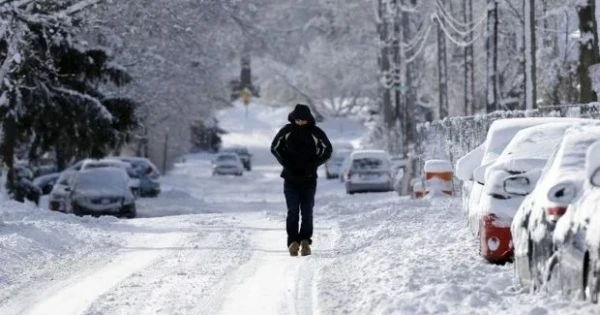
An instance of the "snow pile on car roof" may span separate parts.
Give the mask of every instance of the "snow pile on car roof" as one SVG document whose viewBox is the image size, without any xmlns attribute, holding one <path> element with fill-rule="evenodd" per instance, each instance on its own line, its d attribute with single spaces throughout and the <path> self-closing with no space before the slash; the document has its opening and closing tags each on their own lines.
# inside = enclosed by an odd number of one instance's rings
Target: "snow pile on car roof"
<svg viewBox="0 0 600 315">
<path fill-rule="evenodd" d="M 480 165 L 484 155 L 485 151 L 485 144 L 481 144 L 480 146 L 465 155 L 458 160 L 456 164 L 456 176 L 462 180 L 469 180 L 472 178 L 473 172 Z"/>
<path fill-rule="evenodd" d="M 497 120 L 491 125 L 486 138 L 486 150 L 482 160 L 482 165 L 488 164 L 498 158 L 512 139 L 520 130 L 542 124 L 561 122 L 591 121 L 586 119 L 581 119 L 553 117 L 545 118 L 536 117 L 534 118 L 517 118 Z"/>
</svg>

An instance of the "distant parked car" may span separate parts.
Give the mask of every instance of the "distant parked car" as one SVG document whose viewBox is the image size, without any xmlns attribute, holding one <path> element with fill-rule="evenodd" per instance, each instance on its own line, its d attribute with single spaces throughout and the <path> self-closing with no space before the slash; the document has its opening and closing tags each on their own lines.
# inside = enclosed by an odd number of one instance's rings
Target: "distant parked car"
<svg viewBox="0 0 600 315">
<path fill-rule="evenodd" d="M 393 191 L 393 179 L 391 157 L 387 152 L 380 150 L 360 150 L 352 153 L 350 157 L 350 165 L 346 176 L 346 180 L 345 184 L 347 193 L 352 194 L 359 192 L 382 192 Z"/>
<path fill-rule="evenodd" d="M 134 218 L 136 215 L 136 209 L 135 198 L 129 186 L 129 177 L 125 170 L 118 168 L 94 168 L 80 171 L 75 175 L 72 186 L 66 190 L 71 192 L 68 197 L 68 203 L 72 212 L 76 215 L 91 215 L 95 216 L 106 215 L 115 215 L 121 217 Z"/>
<path fill-rule="evenodd" d="M 218 175 L 231 175 L 242 176 L 244 171 L 243 163 L 237 154 L 233 153 L 219 153 L 213 161 L 213 176 Z"/>
<path fill-rule="evenodd" d="M 527 194 L 531 192 L 536 185 L 544 167 L 561 141 L 566 130 L 572 126 L 574 122 L 565 122 L 561 123 L 549 123 L 524 129 L 518 132 L 496 160 L 487 169 L 484 191 L 480 199 L 481 220 L 479 229 L 480 239 L 480 253 L 482 257 L 491 262 L 503 263 L 512 260 L 513 254 L 512 240 L 510 228 L 513 218 Z"/>
<path fill-rule="evenodd" d="M 551 275 L 560 275 L 551 280 L 559 286 L 565 294 L 580 293 L 583 298 L 594 303 L 598 303 L 600 287 L 600 141 L 596 141 L 588 150 L 586 160 L 586 179 L 583 187 L 576 200 L 568 208 L 564 216 L 558 221 L 552 238 L 559 255 L 554 255 L 549 264 L 552 269 L 547 272 Z"/>
<path fill-rule="evenodd" d="M 244 167 L 247 171 L 251 171 L 252 169 L 252 155 L 251 155 L 246 147 L 238 146 L 234 146 L 236 147 L 226 148 L 220 151 L 226 153 L 236 153 L 239 157 Z"/>
<path fill-rule="evenodd" d="M 33 184 L 39 188 L 42 193 L 42 195 L 46 195 L 50 193 L 52 190 L 54 185 L 60 176 L 60 173 L 53 173 L 48 175 L 44 175 L 37 177 L 33 180 Z"/>
<path fill-rule="evenodd" d="M 73 179 L 77 172 L 71 170 L 67 170 L 62 172 L 56 182 L 51 191 L 49 195 L 49 203 L 48 205 L 50 210 L 54 211 L 67 212 L 69 208 L 67 205 L 67 198 L 69 194 L 69 190 L 72 184 Z"/>
<path fill-rule="evenodd" d="M 341 168 L 344 161 L 351 153 L 351 151 L 337 151 L 333 153 L 333 155 L 325 164 L 326 178 L 331 179 L 338 178 L 341 172 Z"/>
<path fill-rule="evenodd" d="M 114 158 L 131 164 L 132 168 L 128 172 L 131 176 L 135 176 L 139 181 L 139 185 L 140 195 L 143 197 L 155 197 L 160 194 L 161 190 L 160 179 L 160 172 L 158 169 L 149 159 L 141 157 L 114 157 Z"/>
<path fill-rule="evenodd" d="M 522 203 L 512 224 L 511 229 L 515 251 L 515 268 L 517 279 L 525 286 L 532 285 L 537 289 L 548 280 L 549 271 L 546 267 L 549 259 L 553 256 L 555 247 L 552 238 L 556 223 L 567 211 L 567 207 L 575 201 L 577 196 L 582 190 L 586 178 L 585 173 L 585 164 L 586 152 L 591 145 L 600 138 L 600 127 L 588 126 L 577 126 L 567 130 L 558 149 L 554 155 L 548 162 L 539 180 L 538 184 Z"/>
</svg>

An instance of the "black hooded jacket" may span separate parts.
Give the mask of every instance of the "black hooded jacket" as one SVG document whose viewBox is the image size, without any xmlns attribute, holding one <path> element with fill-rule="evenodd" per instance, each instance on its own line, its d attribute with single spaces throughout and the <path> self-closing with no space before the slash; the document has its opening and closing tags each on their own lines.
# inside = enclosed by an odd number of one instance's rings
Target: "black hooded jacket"
<svg viewBox="0 0 600 315">
<path fill-rule="evenodd" d="M 332 151 L 332 145 L 324 132 L 317 126 L 308 106 L 299 104 L 295 108 L 288 116 L 290 123 L 283 127 L 275 137 L 270 148 L 272 153 L 283 167 L 281 175 L 284 179 L 295 181 L 305 181 L 317 178 L 317 168 L 324 163 L 331 157 Z M 295 119 L 300 119 L 308 121 L 307 125 L 300 126 L 295 124 Z"/>
</svg>

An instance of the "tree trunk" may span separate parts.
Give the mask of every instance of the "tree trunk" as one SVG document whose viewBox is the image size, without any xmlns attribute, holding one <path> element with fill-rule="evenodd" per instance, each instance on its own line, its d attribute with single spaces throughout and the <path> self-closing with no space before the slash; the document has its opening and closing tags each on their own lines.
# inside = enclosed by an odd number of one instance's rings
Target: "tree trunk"
<svg viewBox="0 0 600 315">
<path fill-rule="evenodd" d="M 2 147 L 2 159 L 6 166 L 7 178 L 6 185 L 7 191 L 12 191 L 15 186 L 14 165 L 14 156 L 15 152 L 16 142 L 17 133 L 15 124 L 13 120 L 11 118 L 4 120 L 3 125 L 4 133 Z"/>
<path fill-rule="evenodd" d="M 535 0 L 524 0 L 524 30 L 525 58 L 525 110 L 532 110 L 536 108 L 537 98 L 536 69 L 536 54 L 537 50 L 536 39 L 536 35 L 535 4 Z"/>
<path fill-rule="evenodd" d="M 464 53 L 464 111 L 463 109 L 464 115 L 473 115 L 476 111 L 474 100 L 475 100 L 474 90 L 474 55 L 473 44 L 464 47 Z M 473 20 L 472 0 L 463 0 L 463 10 L 464 16 L 463 16 L 465 24 L 469 25 Z M 472 36 L 470 32 L 465 39 L 466 42 L 472 42 Z"/>
<path fill-rule="evenodd" d="M 488 0 L 487 13 L 487 34 L 486 43 L 487 65 L 487 112 L 489 113 L 497 110 L 499 101 L 499 91 L 498 68 L 497 64 L 498 56 L 497 46 L 498 42 L 498 5 L 497 0 Z"/>
<path fill-rule="evenodd" d="M 588 103 L 597 101 L 597 97 L 592 87 L 592 82 L 588 72 L 589 66 L 598 63 L 599 58 L 598 54 L 598 44 L 597 23 L 595 17 L 595 1 L 587 0 L 585 5 L 577 5 L 577 9 L 579 18 L 580 42 L 580 51 L 579 62 L 577 71 L 579 80 L 580 88 L 579 103 Z"/>
<path fill-rule="evenodd" d="M 241 63 L 240 86 L 240 90 L 243 90 L 247 88 L 248 90 L 252 91 L 252 87 L 251 66 L 251 57 L 249 52 L 245 51 L 242 54 L 241 59 Z"/>
<path fill-rule="evenodd" d="M 385 15 L 386 9 L 384 0 L 378 0 L 378 23 L 377 28 L 380 41 L 380 48 L 379 65 L 381 78 L 384 82 L 382 89 L 383 90 L 382 97 L 382 101 L 381 105 L 382 109 L 385 127 L 388 131 L 392 128 L 394 123 L 392 106 L 391 93 L 387 79 L 390 69 L 388 37 L 388 22 Z"/>
<path fill-rule="evenodd" d="M 405 153 L 404 151 L 405 158 L 409 153 L 411 146 L 415 141 L 416 132 L 415 129 L 415 117 L 416 89 L 417 91 L 416 81 L 414 77 L 416 68 L 414 62 L 409 63 L 403 62 L 404 66 L 402 67 L 404 74 L 403 90 L 404 94 L 404 104 L 405 110 L 403 127 L 404 143 Z M 410 17 L 410 13 L 405 10 L 402 14 L 402 33 L 403 41 L 406 42 L 412 38 L 412 25 Z M 405 50 L 402 50 L 402 57 L 406 62 Z M 416 6 L 416 1 L 409 1 L 411 6 Z"/>
<path fill-rule="evenodd" d="M 439 119 L 445 119 L 448 115 L 448 104 L 447 81 L 447 55 L 445 34 L 440 24 L 441 22 L 438 18 L 437 40 L 438 62 L 438 75 L 439 105 Z"/>
<path fill-rule="evenodd" d="M 394 26 L 393 55 L 394 64 L 393 69 L 393 80 L 395 103 L 395 114 L 394 120 L 397 139 L 393 139 L 395 145 L 393 153 L 398 154 L 400 153 L 405 154 L 405 135 L 403 131 L 399 136 L 397 132 L 404 129 L 406 113 L 406 109 L 404 103 L 402 79 L 403 74 L 402 71 L 403 56 L 401 56 L 401 44 L 406 38 L 403 39 L 403 33 L 400 32 L 401 20 L 403 16 L 400 11 L 402 3 L 398 0 L 392 0 L 395 8 L 394 12 L 393 21 Z"/>
</svg>

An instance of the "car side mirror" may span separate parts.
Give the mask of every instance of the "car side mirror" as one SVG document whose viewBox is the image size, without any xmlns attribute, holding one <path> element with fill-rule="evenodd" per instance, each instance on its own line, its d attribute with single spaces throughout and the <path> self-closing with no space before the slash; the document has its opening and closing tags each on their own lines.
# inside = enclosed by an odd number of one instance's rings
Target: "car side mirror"
<svg viewBox="0 0 600 315">
<path fill-rule="evenodd" d="M 590 180 L 591 185 L 595 187 L 600 187 L 600 168 L 599 168 L 598 169 L 597 168 L 591 177 Z"/>
<path fill-rule="evenodd" d="M 519 196 L 526 196 L 532 192 L 532 186 L 529 178 L 525 176 L 515 175 L 517 176 L 511 176 L 505 179 L 504 184 L 504 189 L 506 193 Z"/>
</svg>

